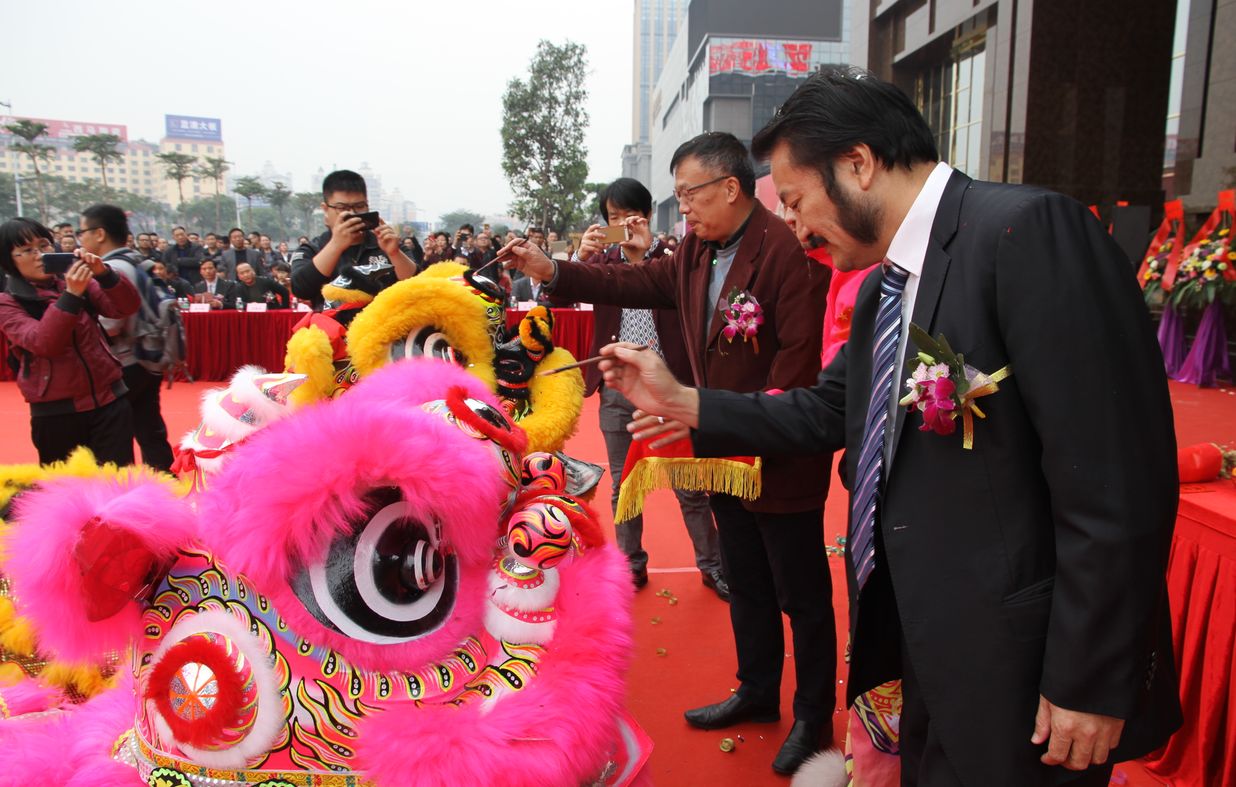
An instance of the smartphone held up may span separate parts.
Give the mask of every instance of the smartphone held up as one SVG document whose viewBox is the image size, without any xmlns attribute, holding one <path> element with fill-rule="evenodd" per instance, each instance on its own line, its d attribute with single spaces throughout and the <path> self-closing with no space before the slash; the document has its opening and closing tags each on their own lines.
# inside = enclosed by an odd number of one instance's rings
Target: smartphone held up
<svg viewBox="0 0 1236 787">
<path fill-rule="evenodd" d="M 53 253 L 44 253 L 41 258 L 44 273 L 54 275 L 62 276 L 67 273 L 70 268 L 78 258 L 74 253 L 67 253 L 55 252 Z"/>
</svg>

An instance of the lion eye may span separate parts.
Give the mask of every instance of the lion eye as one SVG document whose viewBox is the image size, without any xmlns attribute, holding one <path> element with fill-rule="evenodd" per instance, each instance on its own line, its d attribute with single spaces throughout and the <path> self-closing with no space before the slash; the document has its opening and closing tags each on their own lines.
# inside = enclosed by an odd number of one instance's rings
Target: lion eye
<svg viewBox="0 0 1236 787">
<path fill-rule="evenodd" d="M 428 326 L 411 331 L 405 338 L 397 340 L 390 345 L 389 358 L 394 361 L 406 358 L 429 357 L 447 361 L 462 366 L 467 366 L 467 360 L 463 353 L 452 346 L 448 337 L 436 327 Z"/>
<path fill-rule="evenodd" d="M 458 584 L 458 569 L 454 556 L 446 551 L 437 523 L 426 523 L 413 516 L 397 488 L 386 487 L 373 490 L 364 497 L 363 515 L 332 542 L 322 559 L 298 572 L 292 583 L 295 593 L 311 614 L 327 627 L 358 640 L 377 643 L 403 642 L 432 632 L 442 625 L 453 610 Z"/>
</svg>

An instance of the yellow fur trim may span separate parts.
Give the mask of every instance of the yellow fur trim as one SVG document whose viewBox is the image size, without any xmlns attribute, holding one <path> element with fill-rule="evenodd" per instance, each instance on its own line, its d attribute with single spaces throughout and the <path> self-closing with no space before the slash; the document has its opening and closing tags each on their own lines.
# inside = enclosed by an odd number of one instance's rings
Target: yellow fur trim
<svg viewBox="0 0 1236 787">
<path fill-rule="evenodd" d="M 762 488 L 761 472 L 762 460 L 756 457 L 754 465 L 723 458 L 644 457 L 622 481 L 614 520 L 619 523 L 630 520 L 642 512 L 645 495 L 657 489 L 669 488 L 725 494 L 752 501 L 760 496 Z"/>
<path fill-rule="evenodd" d="M 420 273 L 417 277 L 423 280 L 429 278 L 439 278 L 448 279 L 461 276 L 469 267 L 465 264 L 461 264 L 451 261 L 443 261 L 430 266 Z"/>
<path fill-rule="evenodd" d="M 26 619 L 18 618 L 13 620 L 0 631 L 0 648 L 15 655 L 27 657 L 34 655 L 36 647 L 36 641 L 33 628 Z"/>
<path fill-rule="evenodd" d="M 567 439 L 573 435 L 577 427 L 583 400 L 584 380 L 578 368 L 548 376 L 533 375 L 529 387 L 530 402 L 532 411 L 517 423 L 528 435 L 528 451 L 552 452 L 561 450 Z M 575 362 L 573 355 L 563 348 L 557 348 L 543 359 L 537 367 L 538 372 L 558 368 Z"/>
<path fill-rule="evenodd" d="M 322 287 L 321 292 L 324 299 L 328 301 L 338 302 L 348 304 L 357 304 L 355 303 L 368 304 L 373 300 L 374 296 L 361 290 L 349 289 L 337 287 L 331 284 L 327 284 Z"/>
<path fill-rule="evenodd" d="M 326 332 L 314 325 L 296 331 L 288 340 L 284 364 L 285 370 L 307 375 L 307 380 L 290 394 L 289 400 L 295 408 L 327 398 L 335 387 L 335 374 L 333 362 L 333 349 Z"/>
<path fill-rule="evenodd" d="M 466 357 L 468 371 L 480 379 L 492 390 L 495 384 L 493 340 L 487 329 L 489 306 L 458 282 L 443 278 L 433 265 L 431 275 L 424 274 L 397 283 L 386 289 L 352 321 L 348 334 L 348 346 L 353 364 L 362 378 L 388 364 L 390 345 L 424 327 L 433 326 L 443 333 L 451 345 Z"/>
<path fill-rule="evenodd" d="M 26 674 L 19 665 L 9 662 L 0 663 L 0 686 L 11 686 L 20 682 L 26 678 Z M 2 714 L 4 718 L 8 718 L 7 712 Z"/>
</svg>

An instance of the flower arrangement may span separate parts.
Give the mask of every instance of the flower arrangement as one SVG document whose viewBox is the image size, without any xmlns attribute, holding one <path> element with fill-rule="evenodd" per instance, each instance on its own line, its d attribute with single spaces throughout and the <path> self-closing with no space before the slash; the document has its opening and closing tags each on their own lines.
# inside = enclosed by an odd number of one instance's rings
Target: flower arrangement
<svg viewBox="0 0 1236 787">
<path fill-rule="evenodd" d="M 1217 300 L 1228 306 L 1236 303 L 1236 254 L 1231 247 L 1230 228 L 1224 227 L 1198 241 L 1188 249 L 1177 270 L 1175 282 L 1170 295 L 1170 302 L 1178 311 L 1199 311 Z"/>
<path fill-rule="evenodd" d="M 1173 240 L 1169 239 L 1159 246 L 1157 250 L 1147 255 L 1142 266 L 1141 283 L 1145 299 L 1148 305 L 1153 305 L 1163 296 L 1162 279 L 1174 246 Z"/>
<path fill-rule="evenodd" d="M 762 308 L 754 296 L 747 290 L 739 290 L 735 288 L 726 297 L 726 304 L 721 310 L 721 314 L 726 323 L 722 330 L 722 336 L 731 344 L 736 337 L 741 337 L 744 343 L 750 340 L 757 355 L 759 350 L 757 333 L 764 320 Z"/>
<path fill-rule="evenodd" d="M 986 374 L 965 363 L 964 355 L 954 353 L 943 335 L 933 339 L 919 326 L 911 324 L 910 337 L 918 348 L 917 356 L 920 362 L 905 384 L 908 392 L 898 404 L 908 407 L 910 412 L 920 411 L 924 419 L 919 431 L 930 431 L 940 435 L 952 435 L 956 429 L 956 419 L 960 414 L 963 425 L 963 448 L 968 450 L 973 448 L 973 417 L 986 418 L 985 414 L 975 403 L 976 399 L 997 392 L 999 382 L 1012 375 L 1012 369 L 1007 366 L 991 374 Z"/>
</svg>

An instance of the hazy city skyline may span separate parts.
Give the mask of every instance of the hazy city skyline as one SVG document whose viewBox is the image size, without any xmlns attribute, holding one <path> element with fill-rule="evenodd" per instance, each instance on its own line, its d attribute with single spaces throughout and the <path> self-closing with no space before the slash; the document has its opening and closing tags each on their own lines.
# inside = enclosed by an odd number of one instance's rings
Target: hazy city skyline
<svg viewBox="0 0 1236 787">
<path fill-rule="evenodd" d="M 48 7 L 21 5 L 9 9 L 10 30 L 48 31 L 48 36 L 16 35 L 0 52 L 0 101 L 13 103 L 0 114 L 126 125 L 130 139 L 157 141 L 164 136 L 165 113 L 221 118 L 225 150 L 234 175 L 258 175 L 268 161 L 278 171 L 292 173 L 296 191 L 317 190 L 310 178 L 318 169 L 370 167 L 381 175 L 384 191 L 398 190 L 416 205 L 424 221 L 460 207 L 486 214 L 506 214 L 512 196 L 501 171 L 502 94 L 511 78 L 525 76 L 538 39 L 575 41 L 588 47 L 588 179 L 606 181 L 621 175 L 621 147 L 631 139 L 632 5 L 609 9 L 601 22 L 581 4 L 562 0 L 537 0 L 517 6 L 492 0 L 448 6 L 355 1 L 342 10 L 316 0 L 243 3 L 232 0 L 172 4 L 134 0 L 117 7 L 73 0 Z"/>
</svg>

